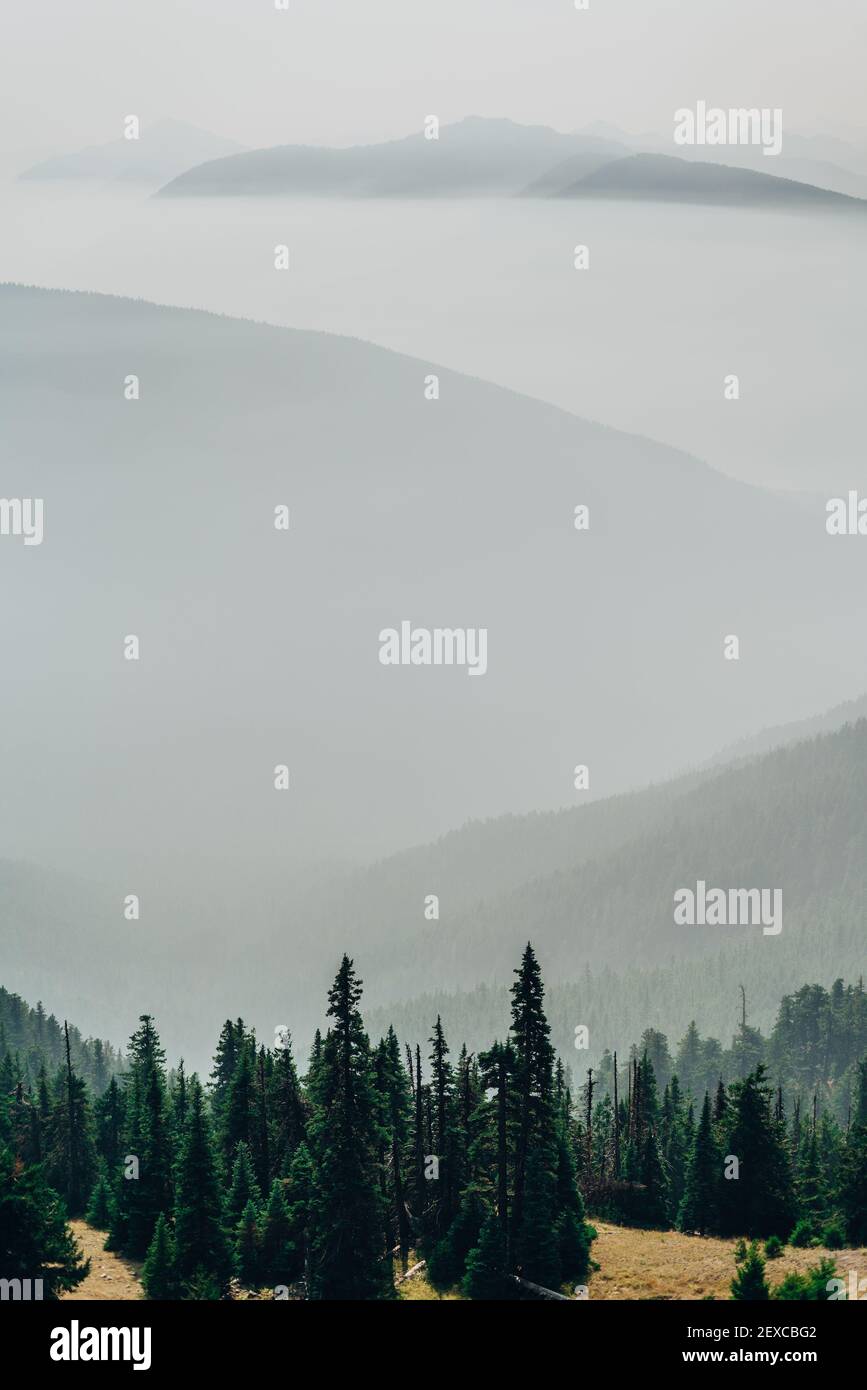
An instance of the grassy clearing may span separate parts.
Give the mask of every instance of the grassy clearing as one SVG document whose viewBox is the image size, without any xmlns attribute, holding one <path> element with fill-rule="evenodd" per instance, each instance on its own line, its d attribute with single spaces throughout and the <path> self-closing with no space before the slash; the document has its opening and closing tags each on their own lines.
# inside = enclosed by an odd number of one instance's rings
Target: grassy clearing
<svg viewBox="0 0 867 1390">
<path fill-rule="evenodd" d="M 668 1300 L 700 1300 L 711 1296 L 721 1301 L 730 1298 L 730 1284 L 735 1272 L 734 1253 L 736 1241 L 615 1226 L 591 1217 L 599 1238 L 593 1243 L 592 1256 L 601 1268 L 589 1278 L 589 1300 L 663 1299 Z M 773 1288 L 790 1272 L 803 1273 L 825 1255 L 833 1260 L 841 1277 L 848 1277 L 848 1271 L 853 1267 L 861 1278 L 867 1277 L 867 1249 L 827 1250 L 823 1248 L 796 1249 L 786 1246 L 780 1258 L 767 1261 L 767 1278 Z"/>
</svg>

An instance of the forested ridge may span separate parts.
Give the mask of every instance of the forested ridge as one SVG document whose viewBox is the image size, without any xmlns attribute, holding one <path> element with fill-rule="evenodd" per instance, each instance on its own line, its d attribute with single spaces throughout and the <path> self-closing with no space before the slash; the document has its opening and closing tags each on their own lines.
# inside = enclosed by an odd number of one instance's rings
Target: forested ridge
<svg viewBox="0 0 867 1390">
<path fill-rule="evenodd" d="M 123 1070 L 92 1075 L 93 1049 L 64 1026 L 58 1066 L 56 1024 L 3 993 L 4 1022 L 15 1016 L 27 1052 L 7 1050 L 0 1063 L 0 1226 L 4 1278 L 43 1278 L 49 1298 L 75 1286 L 86 1273 L 64 1221 L 70 1215 L 106 1231 L 106 1248 L 144 1261 L 142 1280 L 149 1298 L 213 1299 L 261 1290 L 261 1296 L 321 1300 L 390 1299 L 412 1262 L 424 1261 L 432 1287 L 480 1299 L 526 1297 L 532 1286 L 569 1296 L 593 1275 L 593 1217 L 642 1227 L 840 1247 L 867 1242 L 867 998 L 862 984 L 807 985 L 783 999 L 770 1037 L 743 1021 L 729 1049 L 691 1026 L 675 1048 L 654 1028 L 574 1081 L 551 1042 L 540 967 L 529 943 L 513 976 L 508 1033 L 479 1051 L 453 1050 L 437 1017 L 425 1043 L 400 1041 L 392 1027 L 371 1044 L 360 1015 L 362 984 L 346 955 L 328 996 L 328 1027 L 315 1035 L 305 1076 L 299 1074 L 289 1033 L 279 1029 L 268 1047 L 239 1019 L 224 1022 L 208 1079 L 168 1066 L 153 1018 L 144 1014 L 130 1040 Z M 739 1279 L 755 1276 L 755 1260 L 745 1262 Z M 32 1043 L 41 1029 L 45 1051 Z"/>
<path fill-rule="evenodd" d="M 41 1001 L 31 1008 L 17 995 L 0 986 L 0 1063 L 3 1067 L 4 1091 L 9 1089 L 7 1082 L 23 1080 L 30 1089 L 43 1070 L 48 1074 L 53 1074 L 65 1058 L 66 1041 L 63 1027 L 52 1013 L 47 1015 Z M 83 1037 L 76 1026 L 69 1024 L 68 1031 L 71 1059 L 77 1073 L 97 1095 L 104 1090 L 112 1075 L 122 1072 L 124 1064 L 123 1055 L 104 1040 Z"/>
</svg>

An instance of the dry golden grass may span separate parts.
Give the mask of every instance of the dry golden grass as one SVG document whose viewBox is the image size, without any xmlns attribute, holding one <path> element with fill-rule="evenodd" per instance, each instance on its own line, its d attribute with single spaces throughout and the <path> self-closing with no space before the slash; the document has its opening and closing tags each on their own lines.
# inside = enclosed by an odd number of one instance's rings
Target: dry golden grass
<svg viewBox="0 0 867 1390">
<path fill-rule="evenodd" d="M 590 1300 L 700 1300 L 709 1296 L 727 1301 L 735 1270 L 734 1253 L 736 1241 L 630 1228 L 593 1220 L 598 1235 L 591 1252 L 600 1269 L 589 1276 Z M 62 1297 L 75 1300 L 141 1300 L 140 1265 L 103 1250 L 104 1234 L 77 1220 L 69 1223 L 81 1248 L 91 1260 L 91 1273 L 74 1291 Z M 867 1279 L 867 1249 L 826 1250 L 785 1248 L 780 1258 L 767 1261 L 766 1272 L 771 1286 L 777 1285 L 790 1272 L 803 1273 L 825 1255 L 834 1261 L 839 1277 L 847 1278 L 852 1268 L 860 1279 Z M 423 1269 L 397 1287 L 398 1298 L 407 1301 L 461 1300 L 458 1291 L 436 1292 Z M 395 1261 L 395 1278 L 400 1276 L 399 1262 Z M 415 1262 L 415 1254 L 410 1254 L 410 1268 Z"/>
<path fill-rule="evenodd" d="M 720 1301 L 730 1298 L 730 1284 L 735 1272 L 734 1253 L 736 1241 L 622 1227 L 590 1218 L 599 1235 L 592 1247 L 592 1257 L 601 1267 L 589 1277 L 589 1296 L 591 1300 L 629 1300 L 634 1299 L 699 1300 L 712 1296 Z M 767 1261 L 766 1276 L 773 1289 L 790 1272 L 803 1273 L 825 1255 L 834 1261 L 839 1276 L 847 1279 L 850 1268 L 856 1269 L 859 1278 L 867 1277 L 867 1249 L 829 1251 L 823 1248 L 795 1249 L 787 1246 L 779 1258 Z"/>
<path fill-rule="evenodd" d="M 407 1301 L 425 1301 L 460 1300 L 460 1295 L 457 1290 L 451 1290 L 441 1293 L 434 1289 L 427 1279 L 426 1269 L 423 1268 L 396 1286 L 399 1299 Z M 399 1280 L 403 1272 L 399 1260 L 395 1259 L 393 1262 L 395 1282 Z M 418 1258 L 415 1251 L 409 1251 L 408 1269 L 412 1269 Z"/>
</svg>

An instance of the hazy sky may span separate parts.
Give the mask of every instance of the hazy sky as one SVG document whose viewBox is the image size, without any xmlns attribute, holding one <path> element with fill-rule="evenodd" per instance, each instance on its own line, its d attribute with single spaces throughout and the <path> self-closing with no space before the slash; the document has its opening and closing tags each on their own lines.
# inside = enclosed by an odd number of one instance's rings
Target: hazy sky
<svg viewBox="0 0 867 1390">
<path fill-rule="evenodd" d="M 703 98 L 712 104 L 782 107 L 788 131 L 840 133 L 867 125 L 863 81 L 867 36 L 867 4 L 859 0 L 590 0 L 590 11 L 576 12 L 573 0 L 289 0 L 289 12 L 276 11 L 272 0 L 35 0 L 0 0 L 0 157 L 36 157 L 118 137 L 123 116 L 133 112 L 146 121 L 173 115 L 249 144 L 365 142 L 409 133 L 431 112 L 446 121 L 474 113 L 547 123 L 567 130 L 601 118 L 635 130 L 669 128 L 674 108 Z"/>
</svg>

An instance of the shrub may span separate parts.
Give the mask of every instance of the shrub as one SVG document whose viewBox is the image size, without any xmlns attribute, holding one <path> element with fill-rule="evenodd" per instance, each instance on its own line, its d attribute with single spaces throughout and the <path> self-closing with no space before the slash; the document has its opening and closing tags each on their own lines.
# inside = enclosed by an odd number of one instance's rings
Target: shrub
<svg viewBox="0 0 867 1390">
<path fill-rule="evenodd" d="M 731 1283 L 731 1298 L 736 1301 L 767 1301 L 770 1296 L 770 1289 L 765 1276 L 765 1262 L 759 1252 L 758 1246 L 754 1241 L 750 1246 L 743 1261 L 739 1262 L 739 1268 L 735 1278 Z"/>
<path fill-rule="evenodd" d="M 774 1290 L 772 1296 L 775 1300 L 788 1301 L 824 1301 L 828 1299 L 828 1282 L 836 1277 L 836 1270 L 833 1260 L 824 1257 L 817 1265 L 812 1267 L 804 1274 L 790 1273 Z"/>
<path fill-rule="evenodd" d="M 816 1228 L 812 1220 L 808 1218 L 801 1218 L 796 1224 L 789 1238 L 789 1243 L 796 1248 L 806 1248 L 818 1243 Z"/>
<path fill-rule="evenodd" d="M 827 1249 L 840 1250 L 846 1246 L 846 1231 L 842 1219 L 836 1215 L 824 1225 L 821 1232 L 821 1242 Z"/>
</svg>

